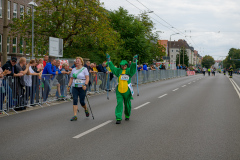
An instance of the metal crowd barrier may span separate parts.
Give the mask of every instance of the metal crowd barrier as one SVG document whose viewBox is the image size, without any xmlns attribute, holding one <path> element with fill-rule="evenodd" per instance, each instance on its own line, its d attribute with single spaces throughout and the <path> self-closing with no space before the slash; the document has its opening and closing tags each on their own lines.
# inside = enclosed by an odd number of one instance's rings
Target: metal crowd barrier
<svg viewBox="0 0 240 160">
<path fill-rule="evenodd" d="M 97 93 L 103 92 L 107 90 L 114 90 L 116 87 L 118 83 L 118 81 L 117 77 L 113 76 L 110 76 L 110 74 L 101 72 L 97 72 L 99 73 L 93 73 L 89 75 L 90 83 L 89 87 L 88 88 L 88 92 L 92 92 Z M 147 71 L 143 70 L 144 71 L 138 71 L 138 83 L 141 84 L 152 82 L 160 80 L 165 80 L 167 79 L 179 77 L 186 76 L 186 71 L 184 70 L 179 70 L 181 69 L 177 70 L 151 70 Z M 136 73 L 132 78 L 132 83 L 133 85 L 137 84 L 137 80 Z M 111 83 L 107 84 L 107 79 L 109 75 L 110 77 L 110 82 Z"/>
<path fill-rule="evenodd" d="M 23 77 L 13 77 L 9 76 L 2 79 L 0 79 L 0 113 L 2 112 L 8 115 L 8 112 L 11 110 L 17 113 L 19 113 L 16 111 L 22 110 L 27 108 L 25 107 L 32 107 L 36 105 L 42 106 L 45 102 L 48 106 L 51 102 L 58 100 L 65 100 L 65 101 L 71 97 L 67 96 L 67 86 L 69 78 L 69 76 L 67 75 L 61 75 L 63 76 L 55 75 L 57 76 L 49 75 L 42 75 L 42 79 L 38 76 L 31 76 L 31 81 L 33 82 L 26 83 L 26 78 L 25 80 L 23 75 Z M 29 75 L 24 75 L 27 76 Z M 23 78 L 22 80 L 20 79 Z"/>
<path fill-rule="evenodd" d="M 17 113 L 19 109 L 27 107 L 32 107 L 36 105 L 42 106 L 42 104 L 49 104 L 58 100 L 70 100 L 71 96 L 71 89 L 70 91 L 70 95 L 67 94 L 67 86 L 70 78 L 67 74 L 57 75 L 46 74 L 41 76 L 41 79 L 37 76 L 32 76 L 32 84 L 23 86 L 21 84 L 20 77 L 5 77 L 2 79 L 0 79 L 0 112 L 4 112 L 6 114 L 11 110 Z M 89 95 L 91 93 L 98 93 L 114 90 L 118 84 L 118 80 L 115 76 L 110 73 L 105 73 L 100 72 L 96 73 L 92 73 L 89 75 L 90 83 L 87 90 Z M 172 78 L 186 76 L 186 70 L 150 70 L 148 71 L 138 71 L 138 83 L 141 84 L 160 80 L 164 80 Z M 136 74 L 132 78 L 132 83 L 133 85 L 137 84 L 137 79 Z M 110 81 L 108 84 L 108 77 Z"/>
<path fill-rule="evenodd" d="M 165 80 L 167 79 L 179 77 L 186 76 L 186 71 L 184 70 L 147 70 L 149 71 L 144 70 L 142 71 L 138 71 L 138 84 L 142 84 L 150 82 L 152 82 L 160 80 Z M 133 85 L 137 84 L 137 82 L 136 73 L 132 78 L 132 83 Z"/>
<path fill-rule="evenodd" d="M 41 80 L 40 89 L 41 93 L 40 95 L 41 103 L 39 104 L 45 104 L 49 105 L 49 103 L 54 102 L 58 100 L 63 100 L 65 101 L 69 99 L 69 101 L 71 97 L 67 95 L 67 87 L 70 77 L 69 79 L 69 75 L 65 74 L 55 75 L 47 74 L 43 74 Z M 70 93 L 71 95 L 71 90 Z"/>
</svg>

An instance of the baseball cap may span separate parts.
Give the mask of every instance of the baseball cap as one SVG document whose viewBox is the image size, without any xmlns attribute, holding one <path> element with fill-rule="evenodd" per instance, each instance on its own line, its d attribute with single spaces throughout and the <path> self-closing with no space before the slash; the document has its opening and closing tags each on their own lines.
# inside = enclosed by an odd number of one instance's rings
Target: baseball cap
<svg viewBox="0 0 240 160">
<path fill-rule="evenodd" d="M 15 62 L 13 61 L 17 62 L 17 58 L 15 57 L 13 57 L 12 56 L 11 61 Z"/>
</svg>

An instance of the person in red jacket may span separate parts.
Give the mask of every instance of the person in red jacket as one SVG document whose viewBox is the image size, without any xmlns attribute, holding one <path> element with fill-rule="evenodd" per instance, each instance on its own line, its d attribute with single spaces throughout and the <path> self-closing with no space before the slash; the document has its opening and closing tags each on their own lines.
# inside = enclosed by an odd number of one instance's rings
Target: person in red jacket
<svg viewBox="0 0 240 160">
<path fill-rule="evenodd" d="M 48 63 L 49 57 L 50 56 L 46 55 L 44 57 L 43 63 L 43 67 L 44 69 L 47 63 Z"/>
</svg>

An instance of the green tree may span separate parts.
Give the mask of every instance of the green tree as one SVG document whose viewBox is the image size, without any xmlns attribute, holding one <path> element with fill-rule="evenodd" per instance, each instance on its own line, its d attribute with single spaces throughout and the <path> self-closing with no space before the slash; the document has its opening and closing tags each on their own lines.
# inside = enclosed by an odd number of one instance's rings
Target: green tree
<svg viewBox="0 0 240 160">
<path fill-rule="evenodd" d="M 37 6 L 34 14 L 35 26 L 35 53 L 42 55 L 47 53 L 49 46 L 49 37 L 53 37 L 62 38 L 64 42 L 64 57 L 70 57 L 68 58 L 79 56 L 91 58 L 95 57 L 97 59 L 104 57 L 106 52 L 115 53 L 121 43 L 119 34 L 112 29 L 108 17 L 108 12 L 103 8 L 98 0 L 84 1 L 86 0 L 42 0 L 37 2 L 41 3 L 38 8 Z M 11 25 L 11 31 L 10 35 L 13 37 L 20 36 L 25 42 L 27 47 L 23 48 L 25 53 L 31 53 L 31 35 L 32 19 L 31 14 L 25 14 L 23 19 L 14 19 Z M 116 59 L 114 55 L 111 59 Z"/>
<path fill-rule="evenodd" d="M 180 51 L 180 64 L 179 61 L 179 54 L 177 54 L 176 59 L 176 65 L 181 64 L 183 64 L 183 60 L 184 61 L 184 65 L 188 67 L 189 65 L 189 58 L 187 54 L 187 50 L 186 49 L 182 47 Z M 183 58 L 184 56 L 184 60 Z"/>
<path fill-rule="evenodd" d="M 232 47 L 229 51 L 228 55 L 223 62 L 224 66 L 224 68 L 229 68 L 230 66 L 231 65 L 232 65 L 234 69 L 240 68 L 240 61 L 238 60 L 233 60 L 236 59 L 240 59 L 240 49 L 233 48 Z"/>
<path fill-rule="evenodd" d="M 209 55 L 207 55 L 203 57 L 202 64 L 203 67 L 209 68 L 216 63 L 215 62 L 215 61 L 213 57 Z"/>
<path fill-rule="evenodd" d="M 163 51 L 162 46 L 160 46 L 157 42 L 158 38 L 157 34 L 152 33 L 153 27 L 153 23 L 147 15 L 146 13 L 141 14 L 138 18 L 136 18 L 132 15 L 127 13 L 129 12 L 121 7 L 120 6 L 119 10 L 114 11 L 109 13 L 109 15 L 113 29 L 120 34 L 121 40 L 124 42 L 119 48 L 117 57 L 120 59 L 124 59 L 129 60 L 129 57 L 133 58 L 132 57 L 137 54 L 139 55 L 140 63 L 147 62 L 152 62 L 153 59 L 156 59 L 157 56 L 160 57 L 163 55 Z"/>
</svg>

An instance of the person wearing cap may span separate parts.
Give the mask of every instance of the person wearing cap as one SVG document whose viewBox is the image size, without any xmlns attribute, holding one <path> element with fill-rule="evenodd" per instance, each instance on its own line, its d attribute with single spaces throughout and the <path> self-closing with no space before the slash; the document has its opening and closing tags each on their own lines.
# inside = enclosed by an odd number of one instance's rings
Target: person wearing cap
<svg viewBox="0 0 240 160">
<path fill-rule="evenodd" d="M 5 76 L 6 76 L 8 81 L 4 80 L 2 81 L 2 85 L 3 85 L 6 92 L 7 93 L 8 93 L 8 105 L 11 109 L 13 106 L 13 94 L 16 95 L 16 93 L 12 93 L 13 85 L 12 81 L 10 80 L 14 77 L 20 77 L 24 75 L 22 73 L 18 73 L 17 70 L 16 66 L 17 60 L 17 58 L 16 57 L 12 57 L 11 60 L 9 60 L 4 64 L 2 68 L 3 72 L 7 73 L 6 74 Z M 0 99 L 0 106 L 2 109 L 3 102 L 5 98 L 6 94 L 2 93 L 1 92 Z M 14 92 L 16 92 L 15 90 Z"/>
<path fill-rule="evenodd" d="M 125 109 L 124 107 L 125 119 L 127 121 L 129 121 L 130 116 L 131 112 L 131 102 L 133 91 L 131 83 L 131 80 L 132 76 L 136 73 L 136 62 L 137 56 L 134 57 L 133 64 L 132 62 L 130 68 L 128 68 L 128 63 L 126 60 L 122 60 L 120 63 L 121 68 L 116 68 L 110 60 L 110 56 L 108 55 L 107 55 L 109 66 L 113 74 L 117 77 L 118 77 L 118 81 L 119 83 L 116 90 L 117 105 L 115 110 L 116 120 L 116 124 L 121 124 L 123 108 L 123 101 L 124 103 Z"/>
</svg>

